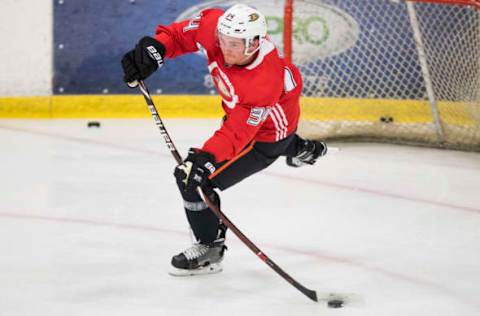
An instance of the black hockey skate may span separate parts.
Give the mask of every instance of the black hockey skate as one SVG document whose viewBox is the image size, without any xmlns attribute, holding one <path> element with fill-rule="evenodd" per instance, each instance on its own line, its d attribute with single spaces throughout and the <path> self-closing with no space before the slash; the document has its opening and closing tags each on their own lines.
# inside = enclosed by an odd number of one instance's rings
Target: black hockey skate
<svg viewBox="0 0 480 316">
<path fill-rule="evenodd" d="M 315 163 L 317 158 L 326 155 L 327 151 L 327 147 L 326 143 L 318 141 L 305 140 L 299 149 L 297 155 L 293 157 L 287 157 L 286 160 L 287 165 L 294 167 L 299 167 L 303 166 L 307 164 L 312 165 Z"/>
<path fill-rule="evenodd" d="M 187 276 L 203 274 L 209 274 L 221 272 L 223 269 L 221 263 L 224 253 L 227 248 L 224 244 L 224 238 L 215 240 L 212 244 L 203 244 L 199 243 L 195 244 L 181 253 L 173 257 L 171 263 L 173 268 L 170 272 L 171 275 L 178 276 Z"/>
</svg>

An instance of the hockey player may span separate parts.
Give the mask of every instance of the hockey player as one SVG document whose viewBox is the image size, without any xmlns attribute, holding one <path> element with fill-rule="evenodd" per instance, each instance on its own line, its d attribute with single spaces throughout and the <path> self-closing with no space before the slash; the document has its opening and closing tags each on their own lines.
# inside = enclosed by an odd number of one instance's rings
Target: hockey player
<svg viewBox="0 0 480 316">
<path fill-rule="evenodd" d="M 317 158 L 327 153 L 326 143 L 303 139 L 296 134 L 300 111 L 299 100 L 302 89 L 302 78 L 297 68 L 280 57 L 274 45 L 267 35 L 266 19 L 262 13 L 245 5 L 237 4 L 225 11 L 218 9 L 206 9 L 193 19 L 158 27 L 154 37 L 143 37 L 134 48 L 122 58 L 125 82 L 134 87 L 136 81 L 145 79 L 162 66 L 164 60 L 188 53 L 202 51 L 208 59 L 208 69 L 218 92 L 222 98 L 222 105 L 225 115 L 222 126 L 199 148 L 191 148 L 183 163 L 175 168 L 174 175 L 183 200 L 187 218 L 196 240 L 194 245 L 172 258 L 173 275 L 189 275 L 222 271 L 221 263 L 226 248 L 224 244 L 226 229 L 195 191 L 199 185 L 213 202 L 220 206 L 220 197 L 214 189 L 224 190 L 268 166 L 281 156 L 285 156 L 288 166 L 298 167 L 306 164 L 313 165 Z"/>
</svg>

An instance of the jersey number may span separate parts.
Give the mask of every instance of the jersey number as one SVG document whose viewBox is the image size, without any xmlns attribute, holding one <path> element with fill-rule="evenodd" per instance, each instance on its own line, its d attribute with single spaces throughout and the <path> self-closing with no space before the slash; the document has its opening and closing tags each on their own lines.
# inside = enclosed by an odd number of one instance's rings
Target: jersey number
<svg viewBox="0 0 480 316">
<path fill-rule="evenodd" d="M 198 29 L 200 24 L 199 23 L 201 18 L 201 14 L 199 14 L 189 21 L 189 24 L 183 28 L 183 31 L 184 33 L 192 30 Z"/>
<path fill-rule="evenodd" d="M 251 109 L 249 119 L 248 117 L 247 124 L 254 126 L 257 126 L 266 119 L 267 116 L 269 111 L 268 110 L 267 108 L 259 107 L 255 107 Z"/>
</svg>

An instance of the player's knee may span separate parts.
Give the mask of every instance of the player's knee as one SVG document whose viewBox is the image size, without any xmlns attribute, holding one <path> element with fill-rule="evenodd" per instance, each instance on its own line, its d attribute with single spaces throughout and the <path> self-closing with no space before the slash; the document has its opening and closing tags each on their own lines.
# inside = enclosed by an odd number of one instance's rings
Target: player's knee
<svg viewBox="0 0 480 316">
<path fill-rule="evenodd" d="M 207 209 L 208 205 L 202 199 L 196 190 L 197 189 L 191 190 L 184 190 L 184 188 L 179 186 L 179 190 L 182 196 L 184 202 L 184 206 L 186 210 L 193 211 L 201 211 Z M 213 189 L 209 188 L 204 188 L 203 190 L 205 194 L 215 205 L 220 206 L 220 198 L 218 194 Z"/>
</svg>

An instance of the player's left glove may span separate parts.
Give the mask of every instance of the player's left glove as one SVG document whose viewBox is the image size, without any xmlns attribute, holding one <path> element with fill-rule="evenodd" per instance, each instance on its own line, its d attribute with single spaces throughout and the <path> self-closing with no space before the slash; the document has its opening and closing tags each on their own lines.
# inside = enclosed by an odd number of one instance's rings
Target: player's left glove
<svg viewBox="0 0 480 316">
<path fill-rule="evenodd" d="M 124 73 L 124 81 L 132 88 L 138 86 L 138 80 L 144 80 L 163 65 L 163 60 L 166 50 L 164 45 L 153 38 L 146 36 L 139 41 L 135 48 L 124 55 L 121 62 Z"/>
<path fill-rule="evenodd" d="M 190 148 L 188 155 L 182 164 L 177 166 L 174 171 L 174 175 L 176 179 L 178 187 L 185 192 L 191 192 L 197 188 L 198 186 L 203 187 L 209 184 L 211 182 L 208 178 L 211 174 L 215 172 L 215 160 L 212 154 L 194 148 Z"/>
</svg>

